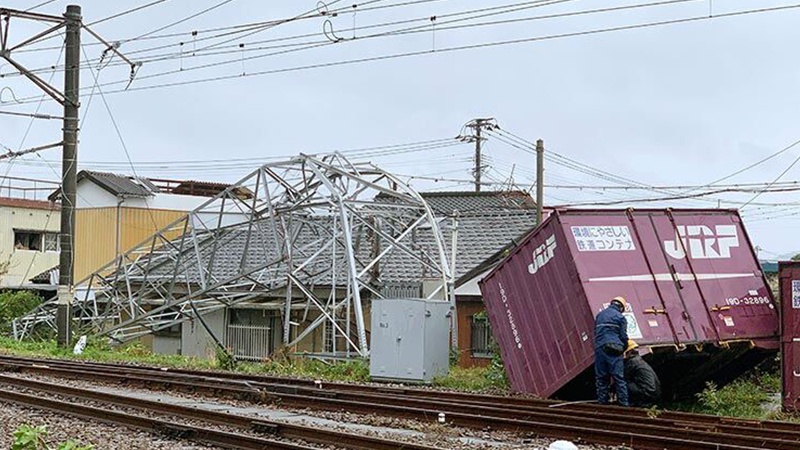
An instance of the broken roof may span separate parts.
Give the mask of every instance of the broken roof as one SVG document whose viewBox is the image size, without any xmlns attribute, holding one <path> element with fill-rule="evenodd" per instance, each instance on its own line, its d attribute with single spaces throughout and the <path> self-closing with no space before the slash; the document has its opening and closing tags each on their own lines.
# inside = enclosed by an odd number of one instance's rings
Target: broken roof
<svg viewBox="0 0 800 450">
<path fill-rule="evenodd" d="M 452 263 L 453 217 L 456 224 L 455 278 L 460 278 L 529 232 L 535 225 L 535 210 L 531 208 L 532 200 L 526 193 L 472 192 L 450 192 L 421 195 L 437 213 L 444 241 L 448 263 Z M 212 230 L 215 239 L 198 239 L 198 248 L 203 267 L 210 267 L 210 273 L 204 276 L 214 279 L 227 279 L 241 273 L 243 267 L 259 267 L 279 257 L 280 249 L 275 246 L 280 240 L 271 225 L 269 216 L 254 222 L 252 228 L 245 224 L 221 230 Z M 375 268 L 382 283 L 407 282 L 418 282 L 433 276 L 417 259 L 403 252 L 392 252 Z M 326 242 L 319 239 L 331 229 L 329 217 L 309 217 L 297 225 L 298 241 L 310 243 L 306 250 L 311 255 Z M 169 263 L 161 267 L 155 263 L 149 276 L 163 277 L 181 273 L 179 282 L 199 283 L 201 275 L 187 257 L 179 270 Z M 372 231 L 363 226 L 354 228 L 352 240 L 357 243 L 357 259 L 370 260 L 370 253 L 375 251 Z M 416 247 L 432 255 L 436 255 L 436 240 L 430 228 L 417 230 L 410 238 Z M 330 282 L 331 274 L 324 269 L 331 265 L 323 258 L 307 267 L 309 283 L 323 285 Z M 441 217 L 454 205 L 466 211 L 450 218 Z M 387 248 L 387 243 L 377 239 L 381 250 Z M 337 274 L 340 280 L 347 274 Z M 391 201 L 389 197 L 377 196 L 384 199 Z"/>
<path fill-rule="evenodd" d="M 224 183 L 188 180 L 150 179 L 143 177 L 138 177 L 122 174 L 82 170 L 77 174 L 77 181 L 88 179 L 111 194 L 118 197 L 131 197 L 142 198 L 151 197 L 158 193 L 163 193 L 207 197 L 214 197 L 228 188 L 230 184 Z M 248 199 L 253 197 L 252 191 L 245 187 L 239 187 L 234 190 L 234 194 L 241 199 Z M 60 188 L 47 197 L 52 201 L 60 199 Z"/>
<path fill-rule="evenodd" d="M 140 178 L 124 175 L 105 172 L 98 172 L 86 170 L 82 170 L 77 175 L 77 182 L 87 179 L 91 181 L 114 196 L 144 198 L 153 196 L 159 190 L 145 178 Z M 61 187 L 52 193 L 48 198 L 53 201 L 60 199 L 61 193 Z"/>
</svg>

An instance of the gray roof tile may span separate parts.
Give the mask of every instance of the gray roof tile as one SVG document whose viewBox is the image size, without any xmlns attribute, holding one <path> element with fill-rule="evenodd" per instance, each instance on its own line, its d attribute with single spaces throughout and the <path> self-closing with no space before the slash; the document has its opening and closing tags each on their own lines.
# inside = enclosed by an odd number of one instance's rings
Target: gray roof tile
<svg viewBox="0 0 800 450">
<path fill-rule="evenodd" d="M 447 193 L 446 195 L 424 196 L 435 210 L 457 206 L 464 208 L 464 214 L 458 217 L 455 277 L 459 278 L 514 241 L 524 236 L 535 225 L 535 211 L 530 208 L 524 198 L 512 197 L 511 205 L 494 193 Z M 213 252 L 214 258 L 211 273 L 212 282 L 234 277 L 241 273 L 266 264 L 279 256 L 275 233 L 271 228 L 269 218 L 256 221 L 248 242 L 247 225 L 215 231 L 217 240 L 216 246 L 209 237 L 199 244 L 203 266 L 207 267 Z M 379 268 L 381 282 L 417 282 L 435 275 L 415 258 L 395 250 L 381 261 Z M 297 240 L 298 245 L 308 244 L 305 255 L 311 255 L 329 241 L 331 218 L 307 218 Z M 332 254 L 329 250 L 322 253 L 316 262 L 306 267 L 305 283 L 330 285 L 332 278 L 329 271 Z M 410 241 L 419 253 L 426 252 L 435 260 L 439 261 L 432 230 L 422 228 L 413 233 Z M 364 261 L 369 260 L 372 245 L 366 227 L 355 227 L 353 240 L 357 243 L 357 259 Z M 449 265 L 452 257 L 452 218 L 443 218 L 439 225 L 443 233 L 446 257 Z M 183 282 L 197 283 L 200 279 L 198 270 L 184 261 L 178 271 Z M 163 266 L 154 265 L 150 275 L 171 276 L 174 270 L 172 259 L 164 258 Z M 252 277 L 268 279 L 266 271 L 258 271 Z M 343 270 L 336 278 L 343 281 L 347 274 Z M 338 247 L 336 258 L 343 258 L 343 250 Z M 381 249 L 386 248 L 386 240 L 381 238 Z M 193 250 L 184 257 L 194 258 Z M 246 246 L 248 251 L 242 264 Z M 365 265 L 357 263 L 360 269 Z"/>
</svg>

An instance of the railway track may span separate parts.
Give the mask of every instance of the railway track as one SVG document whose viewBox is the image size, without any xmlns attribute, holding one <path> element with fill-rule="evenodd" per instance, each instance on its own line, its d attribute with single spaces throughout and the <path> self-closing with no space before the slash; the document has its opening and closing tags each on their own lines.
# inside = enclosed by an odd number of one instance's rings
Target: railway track
<svg viewBox="0 0 800 450">
<path fill-rule="evenodd" d="M 328 383 L 320 384 L 307 380 L 228 373 L 203 372 L 53 360 L 43 360 L 14 357 L 0 357 L 0 368 L 9 371 L 22 371 L 73 378 L 130 384 L 146 387 L 244 399 L 256 402 L 272 402 L 287 406 L 390 416 L 432 421 L 444 413 L 447 422 L 453 425 L 484 430 L 503 430 L 597 444 L 624 445 L 637 449 L 783 449 L 800 449 L 800 425 L 782 422 L 756 421 L 666 411 L 653 418 L 646 410 L 588 405 L 560 405 L 556 402 L 518 397 L 502 397 L 442 392 L 420 389 L 408 389 Z"/>
<path fill-rule="evenodd" d="M 13 387 L 14 390 L 0 388 L 0 400 L 27 406 L 128 427 L 170 437 L 235 449 L 248 449 L 313 450 L 308 445 L 290 442 L 298 441 L 353 450 L 442 450 L 436 447 L 328 430 L 317 427 L 282 423 L 257 419 L 250 417 L 115 394 L 94 391 L 0 374 L 0 386 Z M 228 427 L 233 427 L 241 431 L 269 436 L 261 437 L 223 431 L 206 426 L 188 424 L 184 421 L 202 422 Z M 173 421 L 148 417 L 152 412 L 184 420 L 179 425 Z M 121 408 L 138 410 L 139 414 L 133 414 L 111 410 L 106 405 L 113 405 Z M 51 399 L 52 395 L 74 399 L 78 402 Z M 94 403 L 101 402 L 101 406 L 87 405 L 86 402 Z M 20 389 L 38 394 L 20 393 Z"/>
</svg>

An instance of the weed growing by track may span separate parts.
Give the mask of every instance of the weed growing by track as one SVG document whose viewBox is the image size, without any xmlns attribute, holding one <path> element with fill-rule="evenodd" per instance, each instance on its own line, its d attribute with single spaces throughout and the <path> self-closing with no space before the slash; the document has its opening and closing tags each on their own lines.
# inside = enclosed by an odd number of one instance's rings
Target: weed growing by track
<svg viewBox="0 0 800 450">
<path fill-rule="evenodd" d="M 194 369 L 226 369 L 231 367 L 225 363 L 223 358 L 216 357 L 204 358 L 156 354 L 139 344 L 132 344 L 117 348 L 112 348 L 97 341 L 90 341 L 82 355 L 73 355 L 71 350 L 59 349 L 54 341 L 34 342 L 21 342 L 5 337 L 0 337 L 0 353 L 34 357 L 63 358 L 102 362 L 151 365 L 155 366 Z M 345 361 L 329 362 L 299 357 L 292 358 L 279 354 L 275 358 L 257 362 L 240 362 L 235 365 L 234 371 L 246 373 L 316 379 L 327 381 L 364 383 L 370 381 L 368 361 L 359 359 Z M 499 359 L 486 368 L 468 368 L 452 367 L 449 376 L 434 379 L 433 386 L 468 391 L 489 391 L 506 390 L 508 385 L 502 363 Z"/>
<path fill-rule="evenodd" d="M 707 414 L 764 420 L 765 419 L 786 419 L 779 412 L 770 410 L 767 406 L 774 401 L 774 395 L 780 392 L 780 374 L 773 368 L 758 367 L 729 384 L 721 388 L 710 382 L 706 384 L 706 388 L 696 395 L 696 401 L 691 403 L 683 403 L 670 406 L 678 409 Z"/>
<path fill-rule="evenodd" d="M 93 450 L 94 446 L 90 445 L 84 446 L 72 440 L 67 441 L 56 445 L 55 447 L 50 445 L 46 440 L 47 430 L 45 426 L 40 426 L 34 427 L 27 425 L 23 425 L 13 432 L 14 442 L 12 443 L 11 450 Z"/>
</svg>

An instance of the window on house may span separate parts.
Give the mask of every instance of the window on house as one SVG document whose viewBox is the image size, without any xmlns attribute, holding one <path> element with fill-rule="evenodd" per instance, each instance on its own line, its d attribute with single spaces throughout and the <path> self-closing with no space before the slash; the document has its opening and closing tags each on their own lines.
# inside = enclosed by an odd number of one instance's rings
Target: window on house
<svg viewBox="0 0 800 450">
<path fill-rule="evenodd" d="M 471 353 L 473 357 L 491 357 L 493 354 L 492 349 L 494 341 L 488 320 L 484 314 L 471 316 Z"/>
<path fill-rule="evenodd" d="M 14 230 L 14 246 L 15 250 L 42 251 L 59 251 L 59 235 L 56 233 L 52 233 L 39 231 L 19 230 Z"/>
<path fill-rule="evenodd" d="M 44 233 L 44 251 L 51 251 L 56 252 L 60 250 L 59 234 L 55 233 Z"/>
<path fill-rule="evenodd" d="M 23 250 L 40 251 L 42 243 L 42 233 L 38 232 L 24 231 L 15 231 L 15 244 L 14 246 L 15 250 Z"/>
</svg>

